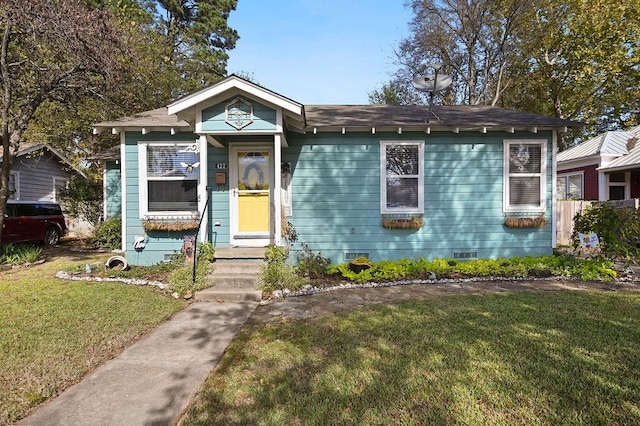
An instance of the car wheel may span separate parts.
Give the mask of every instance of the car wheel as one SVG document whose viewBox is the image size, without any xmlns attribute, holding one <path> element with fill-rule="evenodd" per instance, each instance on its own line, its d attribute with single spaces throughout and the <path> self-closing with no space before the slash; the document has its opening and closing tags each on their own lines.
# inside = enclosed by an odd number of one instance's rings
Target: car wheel
<svg viewBox="0 0 640 426">
<path fill-rule="evenodd" d="M 44 244 L 49 246 L 53 245 L 57 245 L 59 242 L 61 237 L 61 233 L 59 229 L 52 227 L 47 230 L 44 237 Z"/>
</svg>

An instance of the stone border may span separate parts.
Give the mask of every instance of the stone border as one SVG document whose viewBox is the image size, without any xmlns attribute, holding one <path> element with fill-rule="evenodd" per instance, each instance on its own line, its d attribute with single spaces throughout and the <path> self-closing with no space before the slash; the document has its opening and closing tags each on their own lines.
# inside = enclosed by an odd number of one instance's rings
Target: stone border
<svg viewBox="0 0 640 426">
<path fill-rule="evenodd" d="M 163 290 L 170 290 L 169 286 L 164 283 L 156 281 L 150 281 L 141 279 L 121 278 L 107 278 L 88 276 L 79 276 L 62 271 L 56 272 L 56 278 L 67 280 L 76 281 L 83 281 L 106 282 L 120 282 L 131 285 L 149 285 L 157 287 Z"/>
<path fill-rule="evenodd" d="M 405 280 L 388 282 L 344 283 L 339 285 L 327 287 L 317 287 L 307 283 L 301 290 L 293 291 L 285 289 L 276 294 L 278 291 L 273 292 L 274 298 L 278 299 L 286 297 L 297 297 L 329 292 L 336 290 L 366 288 L 381 288 L 405 285 L 428 284 L 449 284 L 472 283 L 480 283 L 496 281 L 503 282 L 511 282 L 516 283 L 520 282 L 551 281 L 557 281 L 586 282 L 579 279 L 570 277 L 554 276 L 555 277 L 536 278 L 534 277 L 530 278 L 514 277 L 510 278 L 504 277 L 484 277 L 445 279 Z M 632 276 L 625 276 L 615 280 L 609 281 L 597 281 L 601 283 L 621 284 L 628 283 L 640 283 L 640 277 Z"/>
</svg>

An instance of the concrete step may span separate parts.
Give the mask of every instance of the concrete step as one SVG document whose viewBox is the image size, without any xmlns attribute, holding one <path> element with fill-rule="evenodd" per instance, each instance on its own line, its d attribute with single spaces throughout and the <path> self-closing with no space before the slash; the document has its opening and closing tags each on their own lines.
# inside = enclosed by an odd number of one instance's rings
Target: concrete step
<svg viewBox="0 0 640 426">
<path fill-rule="evenodd" d="M 262 293 L 257 287 L 264 262 L 264 254 L 265 248 L 216 247 L 214 266 L 213 271 L 206 278 L 211 287 L 197 292 L 194 299 L 204 301 L 261 301 Z"/>
<path fill-rule="evenodd" d="M 214 269 L 212 275 L 221 275 L 244 274 L 250 274 L 259 275 L 262 271 L 264 263 L 263 261 L 242 261 L 218 260 L 213 263 Z"/>
<path fill-rule="evenodd" d="M 240 247 L 220 246 L 215 248 L 215 259 L 231 259 L 235 260 L 248 259 L 255 259 L 260 260 L 264 259 L 264 256 L 266 248 L 264 247 Z"/>
<path fill-rule="evenodd" d="M 207 282 L 211 284 L 213 287 L 228 288 L 251 288 L 255 289 L 259 281 L 259 276 L 254 274 L 228 274 L 220 275 L 212 274 L 207 277 Z"/>
<path fill-rule="evenodd" d="M 195 300 L 212 302 L 221 301 L 231 302 L 254 301 L 258 302 L 262 300 L 262 291 L 254 289 L 235 289 L 231 288 L 225 289 L 214 287 L 211 288 L 197 291 L 195 295 Z"/>
</svg>

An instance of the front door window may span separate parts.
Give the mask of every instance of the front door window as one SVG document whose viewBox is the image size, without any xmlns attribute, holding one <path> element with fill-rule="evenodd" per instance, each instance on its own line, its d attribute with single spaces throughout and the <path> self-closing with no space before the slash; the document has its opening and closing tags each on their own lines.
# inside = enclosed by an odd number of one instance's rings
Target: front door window
<svg viewBox="0 0 640 426">
<path fill-rule="evenodd" d="M 238 234 L 264 234 L 269 232 L 270 214 L 270 183 L 269 151 L 238 151 L 237 158 L 238 179 L 237 183 L 238 193 Z"/>
</svg>

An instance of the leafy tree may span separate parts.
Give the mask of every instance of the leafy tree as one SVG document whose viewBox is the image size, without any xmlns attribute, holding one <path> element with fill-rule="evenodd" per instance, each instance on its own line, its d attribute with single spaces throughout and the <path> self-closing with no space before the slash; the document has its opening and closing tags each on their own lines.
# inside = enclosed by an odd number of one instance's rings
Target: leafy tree
<svg viewBox="0 0 640 426">
<path fill-rule="evenodd" d="M 428 73 L 424 63 L 443 63 L 442 71 L 452 75 L 453 83 L 450 89 L 439 95 L 439 101 L 445 103 L 498 105 L 587 123 L 587 134 L 570 134 L 559 140 L 561 150 L 576 136 L 586 136 L 610 129 L 623 128 L 640 123 L 640 0 L 613 2 L 602 0 L 442 0 L 413 0 L 408 3 L 415 13 L 410 25 L 412 35 L 400 43 L 397 55 L 400 68 L 390 82 L 371 101 L 413 101 L 412 97 L 395 97 L 399 90 L 388 91 L 399 83 L 412 90 L 410 82 L 413 77 Z"/>
<path fill-rule="evenodd" d="M 381 89 L 377 89 L 368 94 L 369 104 L 375 104 L 400 105 L 419 104 L 424 101 L 416 92 L 409 89 L 409 87 L 400 80 L 395 79 L 383 85 Z"/>
<path fill-rule="evenodd" d="M 640 0 L 630 0 L 623 2 L 609 2 L 602 0 L 565 0 L 540 3 L 531 30 L 535 37 L 523 38 L 523 51 L 529 52 L 529 61 L 514 74 L 514 89 L 505 100 L 508 105 L 521 109 L 579 121 L 586 123 L 590 134 L 638 124 L 640 109 Z M 569 138 L 562 142 L 561 148 L 566 148 Z"/>
<path fill-rule="evenodd" d="M 238 37 L 237 33 L 227 26 L 227 18 L 237 4 L 236 0 L 171 1 L 157 0 L 85 0 L 109 9 L 113 20 L 130 50 L 135 53 L 135 61 L 126 61 L 126 71 L 109 81 L 108 88 L 97 96 L 83 97 L 67 103 L 46 102 L 38 109 L 35 119 L 25 136 L 25 140 L 48 143 L 62 151 L 77 164 L 90 155 L 112 146 L 117 140 L 111 135 L 91 135 L 91 127 L 94 123 L 164 106 L 179 97 L 213 83 L 226 75 L 227 52 L 234 47 Z"/>
<path fill-rule="evenodd" d="M 522 58 L 518 43 L 536 12 L 529 0 L 444 0 L 413 0 L 408 3 L 415 15 L 410 24 L 412 35 L 401 42 L 397 55 L 402 68 L 396 73 L 396 79 L 409 87 L 414 76 L 432 73 L 425 64 L 440 63 L 444 65 L 441 72 L 452 75 L 453 85 L 440 97 L 443 103 L 468 104 L 472 105 L 485 104 L 495 105 L 504 91 L 510 86 L 508 71 L 513 64 L 519 63 Z M 418 92 L 417 97 L 425 96 Z"/>
<path fill-rule="evenodd" d="M 4 219 L 8 194 L 9 173 L 23 137 L 38 114 L 39 108 L 45 104 L 72 104 L 80 99 L 97 95 L 103 92 L 110 80 L 115 79 L 123 72 L 123 64 L 131 57 L 110 12 L 104 8 L 89 8 L 81 0 L 4 0 L 0 5 L 0 90 L 2 94 L 2 167 L 0 177 L 0 228 Z"/>
<path fill-rule="evenodd" d="M 177 86 L 182 91 L 175 95 L 183 95 L 213 83 L 225 76 L 228 57 L 227 51 L 234 48 L 239 37 L 236 31 L 227 26 L 228 15 L 237 7 L 237 0 L 158 0 L 150 3 L 155 12 L 155 29 L 163 34 L 166 59 L 174 68 L 178 77 L 184 81 Z"/>
<path fill-rule="evenodd" d="M 60 200 L 72 217 L 83 218 L 93 225 L 97 225 L 100 221 L 102 217 L 103 201 L 103 190 L 101 181 L 90 176 L 86 178 L 77 174 L 73 174 L 70 179 L 68 187 L 59 189 Z"/>
</svg>

